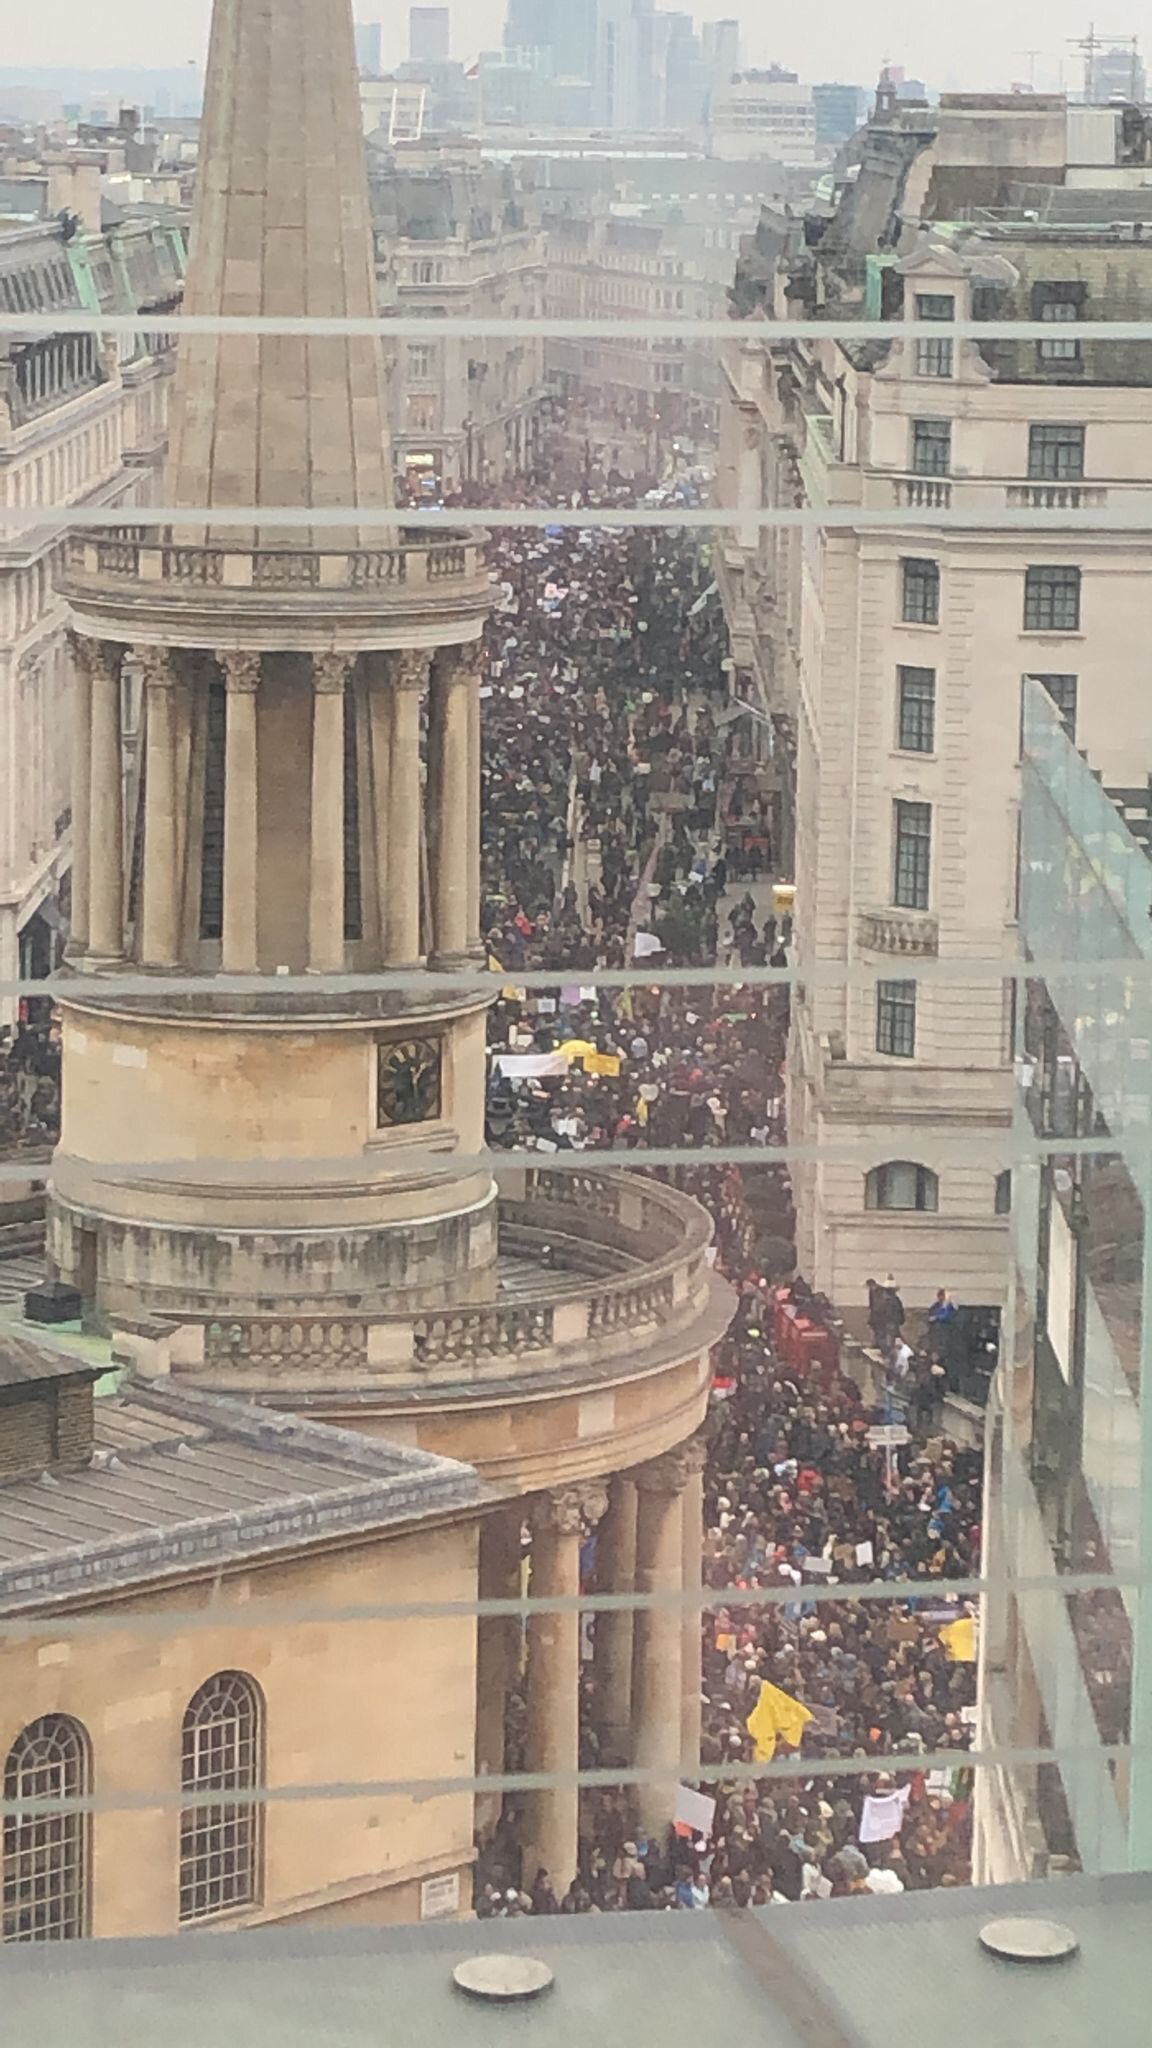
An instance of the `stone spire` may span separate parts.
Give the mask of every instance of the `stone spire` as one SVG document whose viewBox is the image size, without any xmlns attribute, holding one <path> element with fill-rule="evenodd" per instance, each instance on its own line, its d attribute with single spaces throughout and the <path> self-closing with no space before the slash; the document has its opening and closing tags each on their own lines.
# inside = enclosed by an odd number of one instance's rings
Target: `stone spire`
<svg viewBox="0 0 1152 2048">
<path fill-rule="evenodd" d="M 185 311 L 191 314 L 373 317 L 377 312 L 374 251 L 350 0 L 215 0 Z M 381 348 L 378 338 L 209 335 L 185 337 L 180 344 L 165 499 L 181 507 L 392 505 L 391 464 Z M 269 528 L 256 535 L 259 543 L 282 548 L 346 546 L 347 531 Z M 378 526 L 363 533 L 378 545 L 387 537 Z M 235 545 L 236 528 L 216 531 Z"/>
</svg>

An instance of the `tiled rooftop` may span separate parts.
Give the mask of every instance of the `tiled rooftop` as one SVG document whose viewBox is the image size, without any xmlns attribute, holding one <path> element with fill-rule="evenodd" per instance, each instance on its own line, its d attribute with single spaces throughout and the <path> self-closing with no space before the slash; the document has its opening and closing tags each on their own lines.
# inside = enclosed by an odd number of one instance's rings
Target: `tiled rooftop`
<svg viewBox="0 0 1152 2048">
<path fill-rule="evenodd" d="M 268 1413 L 232 1399 L 150 1383 L 97 1403 L 95 1461 L 84 1471 L 16 1481 L 0 1487 L 0 1610 L 11 1611 L 109 1584 L 149 1582 L 196 1563 L 298 1548 L 339 1533 L 387 1527 L 465 1506 L 481 1498 L 481 1485 L 471 1467 L 341 1430 Z"/>
</svg>

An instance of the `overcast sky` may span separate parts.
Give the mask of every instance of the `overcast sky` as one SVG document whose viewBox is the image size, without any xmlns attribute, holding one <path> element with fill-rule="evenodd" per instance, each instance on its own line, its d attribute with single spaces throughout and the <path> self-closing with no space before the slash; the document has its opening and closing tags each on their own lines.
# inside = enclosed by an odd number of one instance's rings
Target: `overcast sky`
<svg viewBox="0 0 1152 2048">
<path fill-rule="evenodd" d="M 742 12 L 750 60 L 779 59 L 809 80 L 837 78 L 870 85 L 885 57 L 940 88 L 996 89 L 1029 77 L 1029 48 L 1037 50 L 1033 75 L 1038 86 L 1052 88 L 1063 82 L 1080 84 L 1083 61 L 1067 48 L 1067 40 L 1086 32 L 1086 0 L 968 0 L 957 8 L 909 0 L 826 0 L 808 13 L 782 9 L 772 0 L 747 0 Z M 211 0 L 35 0 L 29 5 L 6 4 L 0 77 L 5 65 L 176 65 L 203 56 Z M 454 54 L 471 62 L 479 48 L 498 45 L 505 0 L 454 0 Z M 357 18 L 384 22 L 387 62 L 406 55 L 407 0 L 355 0 Z M 729 0 L 678 0 L 699 18 L 720 17 L 742 11 Z M 1118 8 L 1110 21 L 1115 30 L 1142 26 L 1142 11 Z"/>
</svg>

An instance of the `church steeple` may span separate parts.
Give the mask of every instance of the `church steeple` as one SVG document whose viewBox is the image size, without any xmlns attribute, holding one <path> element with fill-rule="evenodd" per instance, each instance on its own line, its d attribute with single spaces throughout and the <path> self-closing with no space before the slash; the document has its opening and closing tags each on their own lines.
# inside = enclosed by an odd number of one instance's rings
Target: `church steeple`
<svg viewBox="0 0 1152 2048">
<path fill-rule="evenodd" d="M 213 1317 L 270 1311 L 290 1318 L 397 1297 L 440 1302 L 495 1289 L 495 1185 L 483 1164 L 486 996 L 450 978 L 417 996 L 345 985 L 344 975 L 465 963 L 480 947 L 480 640 L 491 597 L 480 533 L 405 533 L 394 506 L 379 336 L 258 336 L 182 335 L 165 494 L 178 522 L 77 538 L 64 581 L 76 643 L 72 960 L 84 976 L 62 994 L 69 1125 L 53 1166 L 50 1231 L 59 1272 L 98 1276 L 80 1283 L 102 1317 L 195 1306 Z M 187 308 L 190 315 L 375 316 L 374 258 L 349 0 L 216 0 Z M 179 995 L 125 996 L 118 984 L 132 968 L 201 976 Z M 259 511 L 282 506 L 348 508 L 337 527 L 274 527 Z M 264 977 L 258 992 L 238 996 L 217 974 Z M 285 973 L 311 976 L 305 990 L 285 989 Z M 437 1162 L 413 1167 L 413 1154 L 430 1145 Z M 255 509 L 239 528 L 229 507 Z M 130 707 L 140 731 L 125 747 Z"/>
<path fill-rule="evenodd" d="M 212 30 L 191 253 L 184 310 L 190 314 L 371 318 L 377 311 L 373 241 L 350 0 L 217 0 Z M 247 505 L 387 507 L 393 503 L 381 349 L 377 338 L 235 335 L 186 336 L 179 352 L 165 501 L 187 508 Z M 310 545 L 309 529 L 270 529 L 260 537 L 277 546 Z M 316 545 L 340 546 L 340 535 L 317 530 Z"/>
</svg>

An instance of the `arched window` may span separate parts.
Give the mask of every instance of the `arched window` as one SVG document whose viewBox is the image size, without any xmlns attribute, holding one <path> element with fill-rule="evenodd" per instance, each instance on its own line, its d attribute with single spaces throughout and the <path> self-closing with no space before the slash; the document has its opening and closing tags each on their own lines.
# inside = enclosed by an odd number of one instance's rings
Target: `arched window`
<svg viewBox="0 0 1152 2048">
<path fill-rule="evenodd" d="M 935 1212 L 938 1208 L 938 1178 L 930 1168 L 906 1161 L 892 1161 L 876 1167 L 866 1176 L 866 1208 L 874 1210 L 913 1212 Z"/>
<path fill-rule="evenodd" d="M 3 1939 L 10 1942 L 76 1939 L 88 1934 L 88 1900 L 90 1817 L 82 1812 L 38 1810 L 26 1814 L 7 1812 L 3 1823 Z M 84 1728 L 66 1715 L 46 1715 L 26 1726 L 9 1749 L 4 1772 L 5 1802 L 74 1800 L 87 1795 L 90 1789 L 90 1747 Z"/>
<path fill-rule="evenodd" d="M 258 1800 L 235 1799 L 222 1804 L 202 1804 L 182 1812 L 180 1840 L 179 1917 L 183 1921 L 199 1920 L 258 1902 L 261 1887 L 262 1811 Z M 182 1733 L 182 1791 L 238 1794 L 257 1790 L 263 1777 L 263 1703 L 258 1688 L 247 1675 L 227 1670 L 208 1679 L 192 1697 L 184 1717 Z"/>
<path fill-rule="evenodd" d="M 1012 1203 L 1012 1170 L 1005 1170 L 996 1176 L 994 1195 L 994 1213 L 999 1216 L 1006 1216 L 1011 1213 Z"/>
</svg>

